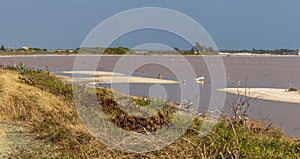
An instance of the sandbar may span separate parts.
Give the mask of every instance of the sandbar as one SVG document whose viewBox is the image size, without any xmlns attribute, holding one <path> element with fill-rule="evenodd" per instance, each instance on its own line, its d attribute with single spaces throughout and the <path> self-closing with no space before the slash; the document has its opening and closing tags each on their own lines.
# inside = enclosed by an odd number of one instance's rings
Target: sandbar
<svg viewBox="0 0 300 159">
<path fill-rule="evenodd" d="M 245 96 L 249 96 L 260 99 L 274 101 L 282 102 L 295 103 L 300 104 L 300 95 L 299 91 L 288 92 L 287 89 L 279 88 L 226 88 L 222 89 L 218 89 L 218 91 L 224 91 L 231 94 L 239 94 Z"/>
<path fill-rule="evenodd" d="M 131 83 L 150 84 L 176 84 L 180 83 L 179 81 L 169 80 L 165 79 L 151 78 L 135 76 L 131 76 L 126 74 L 113 72 L 99 71 L 63 71 L 59 73 L 62 73 L 70 76 L 61 76 L 63 77 L 67 80 L 71 82 L 73 81 L 86 82 L 108 83 Z"/>
</svg>

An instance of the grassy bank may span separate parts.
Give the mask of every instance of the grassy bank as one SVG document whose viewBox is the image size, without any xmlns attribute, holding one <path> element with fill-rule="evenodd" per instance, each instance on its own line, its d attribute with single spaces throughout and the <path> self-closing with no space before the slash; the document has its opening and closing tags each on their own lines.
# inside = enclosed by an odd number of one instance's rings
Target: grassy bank
<svg viewBox="0 0 300 159">
<path fill-rule="evenodd" d="M 24 158 L 120 158 L 235 158 L 300 158 L 300 142 L 294 139 L 288 137 L 279 129 L 275 127 L 270 128 L 259 122 L 233 118 L 226 116 L 220 118 L 218 123 L 207 136 L 200 138 L 198 137 L 203 121 L 203 115 L 196 118 L 186 133 L 172 144 L 160 150 L 143 154 L 126 153 L 112 149 L 107 147 L 91 136 L 82 124 L 75 109 L 72 92 L 72 86 L 47 71 L 29 69 L 22 65 L 19 65 L 14 67 L 0 68 L 0 119 L 1 123 L 7 123 L 16 124 L 25 128 L 31 139 L 32 143 L 37 142 L 43 143 L 39 147 L 20 147 L 9 155 L 13 157 Z M 124 130 L 142 133 L 149 131 L 154 131 L 165 125 L 173 119 L 175 114 L 179 109 L 177 104 L 168 102 L 163 104 L 164 108 L 153 115 L 146 118 L 140 118 L 128 115 L 124 110 L 129 109 L 139 110 L 141 108 L 146 108 L 149 103 L 152 99 L 145 99 L 141 97 L 130 97 L 132 102 L 130 104 L 122 103 L 116 103 L 115 98 L 120 98 L 126 96 L 119 93 L 117 97 L 112 95 L 113 90 L 106 88 L 98 88 L 96 92 L 99 105 L 110 120 L 116 125 Z"/>
</svg>

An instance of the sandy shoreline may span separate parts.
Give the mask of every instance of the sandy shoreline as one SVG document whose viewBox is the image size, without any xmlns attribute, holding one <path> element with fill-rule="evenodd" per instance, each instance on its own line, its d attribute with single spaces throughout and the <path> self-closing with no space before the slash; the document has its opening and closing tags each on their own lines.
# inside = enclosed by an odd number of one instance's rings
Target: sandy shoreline
<svg viewBox="0 0 300 159">
<path fill-rule="evenodd" d="M 246 88 L 246 92 L 247 92 L 245 95 L 245 88 L 227 88 L 223 89 L 217 89 L 220 91 L 224 91 L 231 94 L 237 94 L 239 93 L 240 95 L 249 96 L 255 97 L 259 99 L 274 101 L 291 103 L 295 103 L 300 104 L 300 93 L 296 91 L 294 92 L 287 92 L 287 89 L 277 88 Z M 250 91 L 250 95 L 249 93 Z"/>
<path fill-rule="evenodd" d="M 64 71 L 59 73 L 67 74 L 70 76 L 61 76 L 64 78 L 68 81 L 73 82 L 71 81 L 88 82 L 107 83 L 132 83 L 151 84 L 177 84 L 181 82 L 177 81 L 154 78 L 148 78 L 144 77 L 132 76 L 125 74 L 112 72 L 96 71 Z M 72 78 L 72 75 L 74 75 L 74 78 Z"/>
</svg>

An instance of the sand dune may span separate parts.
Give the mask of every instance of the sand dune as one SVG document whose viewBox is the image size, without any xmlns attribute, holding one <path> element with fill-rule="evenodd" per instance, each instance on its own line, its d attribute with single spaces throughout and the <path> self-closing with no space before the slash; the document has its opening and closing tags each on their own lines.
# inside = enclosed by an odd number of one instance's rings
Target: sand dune
<svg viewBox="0 0 300 159">
<path fill-rule="evenodd" d="M 239 93 L 240 95 L 256 97 L 259 99 L 275 101 L 292 103 L 296 103 L 300 104 L 300 93 L 296 91 L 294 92 L 288 92 L 287 89 L 277 88 L 246 88 L 246 92 L 248 92 L 249 93 L 245 93 L 245 88 L 227 88 L 223 89 L 217 89 L 220 91 L 224 91 L 231 94 L 237 94 Z"/>
</svg>

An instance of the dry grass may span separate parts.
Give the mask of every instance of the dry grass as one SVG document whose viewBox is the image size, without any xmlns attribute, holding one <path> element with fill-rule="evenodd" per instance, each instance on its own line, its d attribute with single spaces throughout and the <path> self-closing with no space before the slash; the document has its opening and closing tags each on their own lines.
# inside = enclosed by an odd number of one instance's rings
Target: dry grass
<svg viewBox="0 0 300 159">
<path fill-rule="evenodd" d="M 81 126 L 76 124 L 78 121 L 74 116 L 74 110 L 71 103 L 64 102 L 61 98 L 54 95 L 48 92 L 42 91 L 38 88 L 26 84 L 19 80 L 19 75 L 12 72 L 14 71 L 0 69 L 0 108 L 0 119 L 10 121 L 16 120 L 30 122 L 40 123 L 49 118 L 55 119 L 57 122 L 65 124 L 64 126 L 69 127 L 76 128 L 80 129 Z"/>
<path fill-rule="evenodd" d="M 24 126 L 28 127 L 35 139 L 33 140 L 39 140 L 53 143 L 53 144 L 61 147 L 61 153 L 68 153 L 69 151 L 67 147 L 71 145 L 79 147 L 80 143 L 74 143 L 78 142 L 76 136 L 91 139 L 84 127 L 81 123 L 77 115 L 77 113 L 72 102 L 64 99 L 65 98 L 50 93 L 46 91 L 43 91 L 39 88 L 27 84 L 19 78 L 19 74 L 12 70 L 0 69 L 0 122 L 11 122 L 20 123 Z M 27 154 L 26 155 L 28 158 L 34 157 Z M 55 147 L 54 151 L 58 151 Z"/>
<path fill-rule="evenodd" d="M 5 135 L 5 131 L 0 129 L 0 136 Z"/>
</svg>

